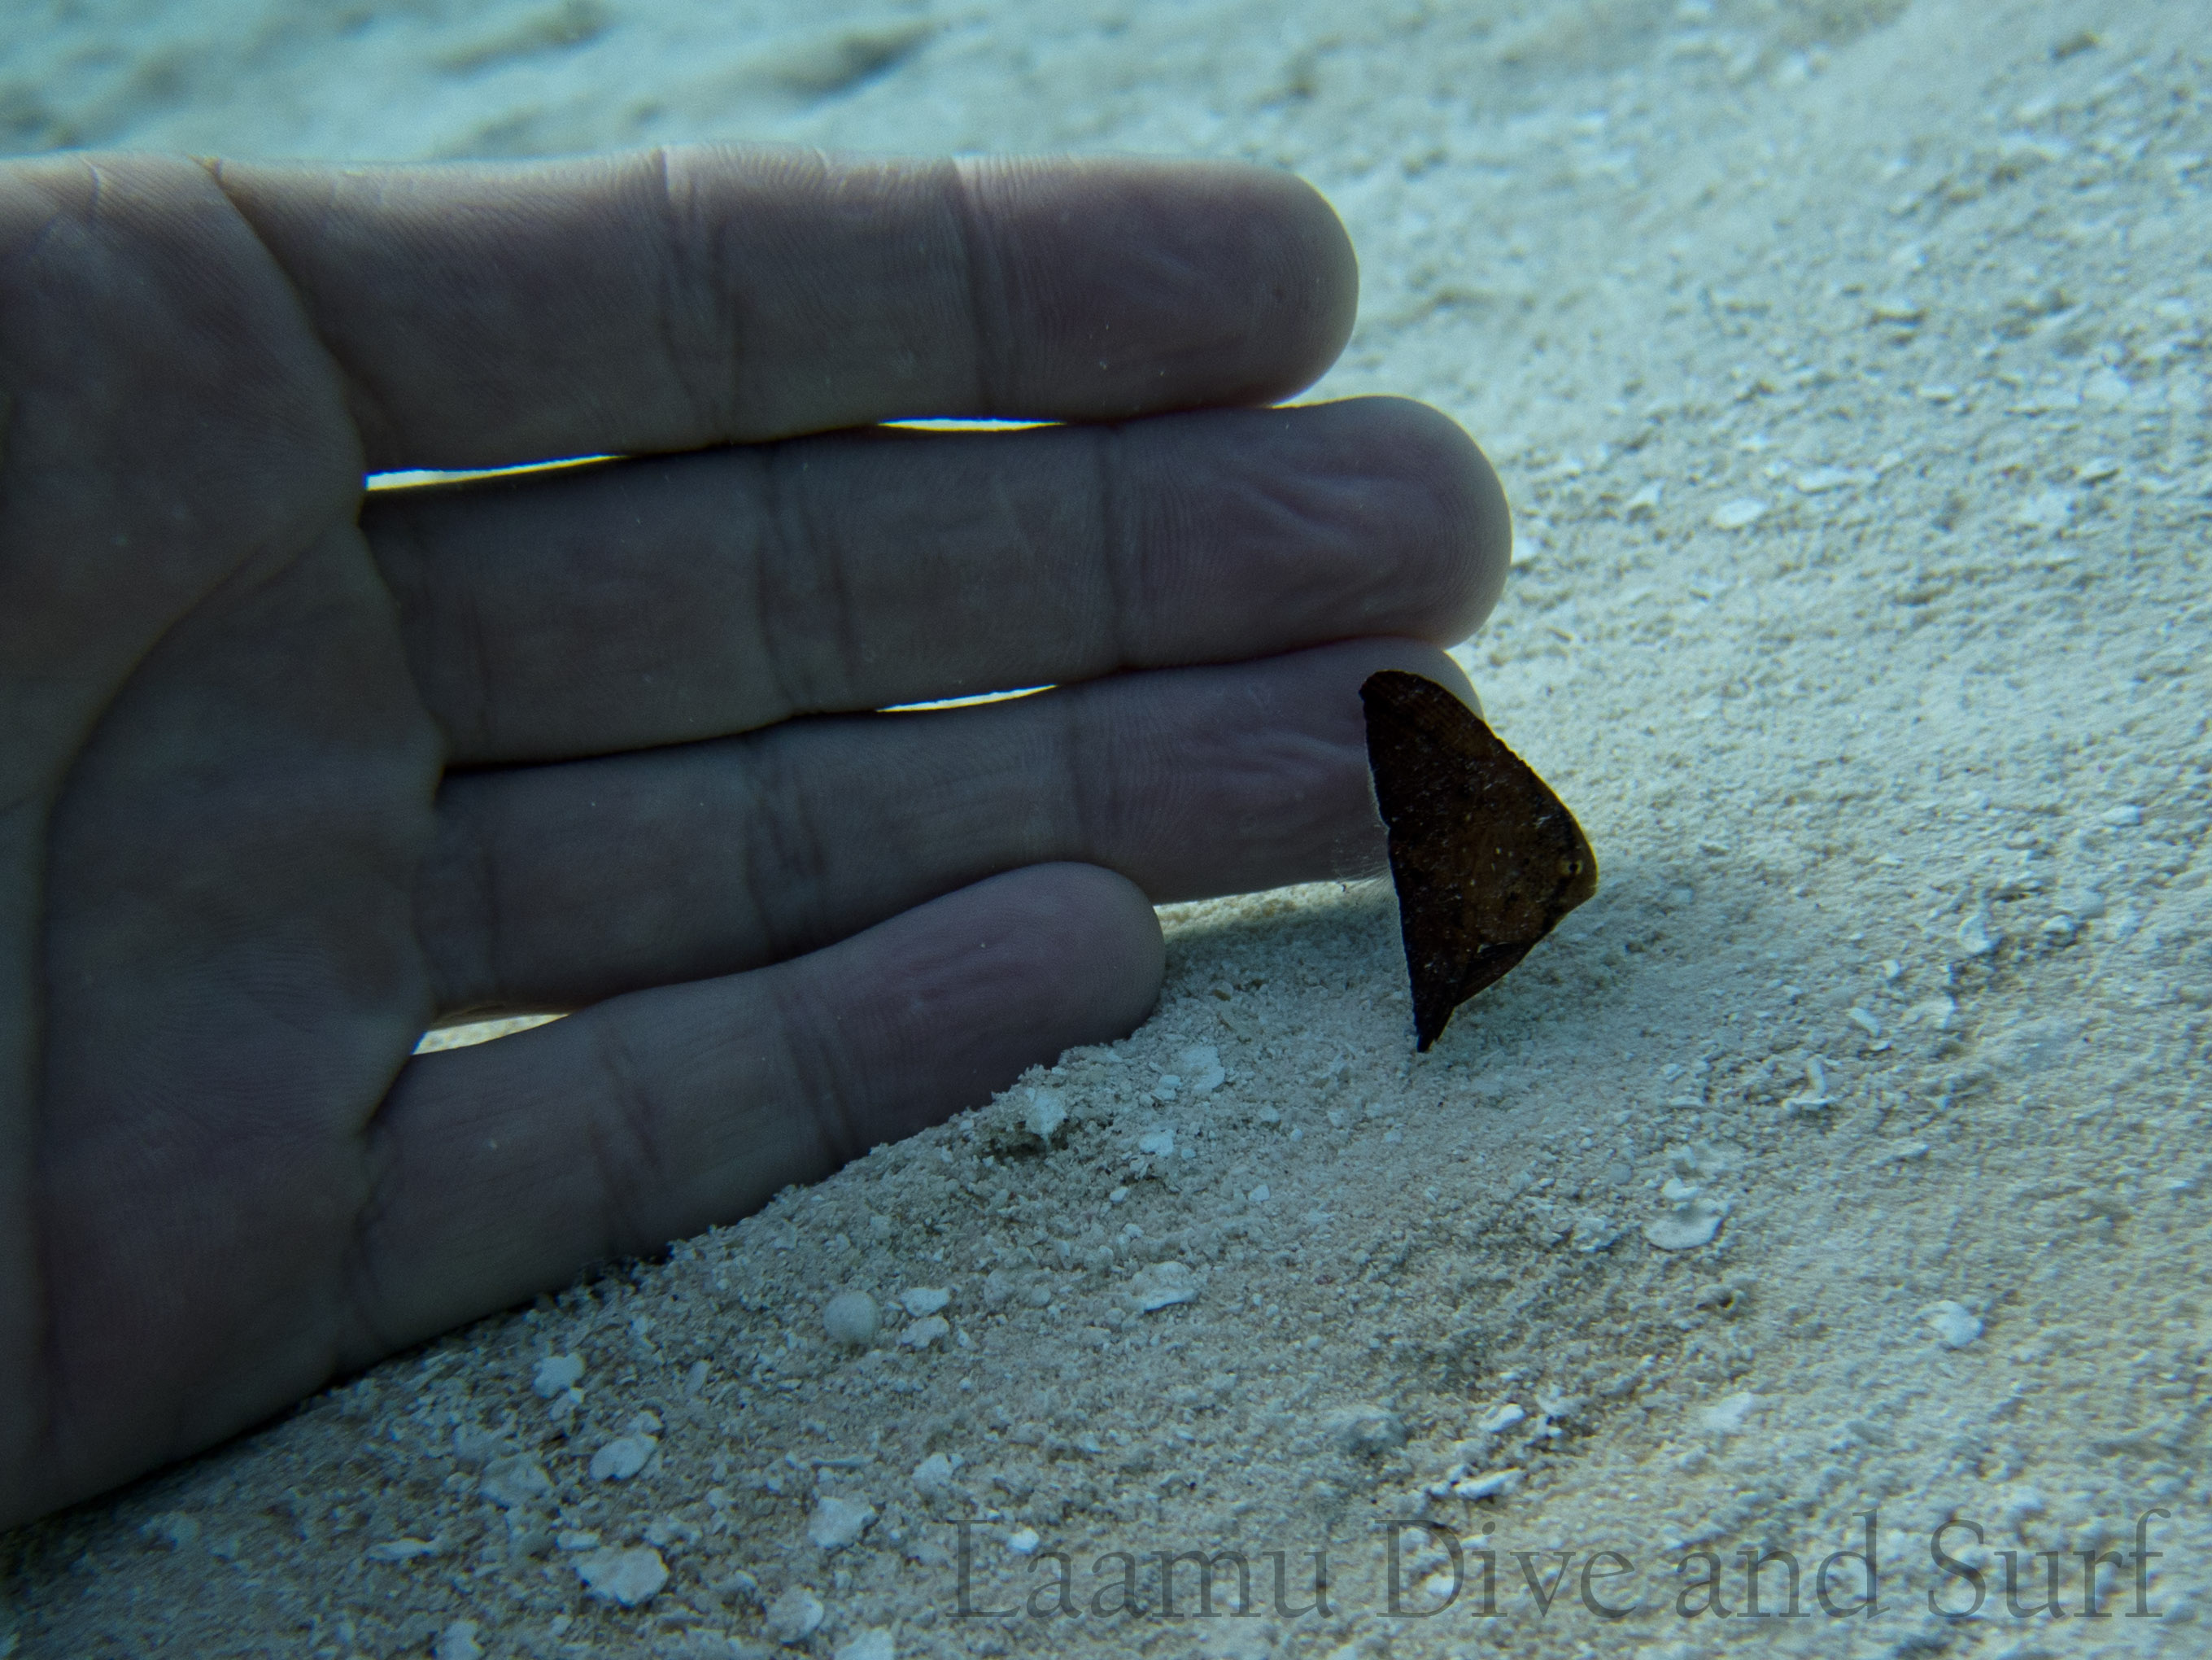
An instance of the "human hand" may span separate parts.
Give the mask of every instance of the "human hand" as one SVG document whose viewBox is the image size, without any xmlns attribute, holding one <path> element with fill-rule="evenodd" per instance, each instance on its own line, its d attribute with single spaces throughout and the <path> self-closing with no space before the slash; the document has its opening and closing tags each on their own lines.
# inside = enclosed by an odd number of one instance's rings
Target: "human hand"
<svg viewBox="0 0 2212 1660">
<path fill-rule="evenodd" d="M 1358 684 L 1382 666 L 1458 679 L 1438 648 L 1479 623 L 1504 580 L 1505 510 L 1488 467 L 1450 423 L 1395 400 L 1255 409 L 1316 377 L 1347 336 L 1357 279 L 1344 234 L 1320 198 L 1287 177 L 1220 165 L 842 162 L 805 154 L 702 151 L 550 165 L 366 171 L 75 156 L 0 167 L 0 1526 L 201 1448 L 390 1350 L 563 1281 L 584 1263 L 690 1234 L 971 1104 L 1064 1049 L 1128 1031 L 1157 996 L 1163 950 L 1150 903 L 1376 869 L 1383 850 L 1364 769 Z M 410 1058 L 425 1027 L 473 1012 L 571 1008 L 575 1017 L 494 1044 Z M 367 498 L 366 471 L 477 468 L 604 453 L 642 459 Z M 1094 423 L 961 435 L 869 428 L 916 416 L 998 416 Z M 1050 682 L 1052 693 L 961 709 L 880 715 L 884 706 Z"/>
</svg>

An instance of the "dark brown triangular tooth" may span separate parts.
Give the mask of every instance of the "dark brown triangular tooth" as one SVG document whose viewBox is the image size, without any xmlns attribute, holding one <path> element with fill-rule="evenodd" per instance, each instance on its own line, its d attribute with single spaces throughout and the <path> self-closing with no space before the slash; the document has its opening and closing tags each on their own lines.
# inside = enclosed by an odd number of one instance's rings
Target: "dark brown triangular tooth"
<svg viewBox="0 0 2212 1660">
<path fill-rule="evenodd" d="M 1536 774 L 1497 738 L 1483 720 L 1435 681 L 1401 671 L 1382 671 L 1363 684 L 1370 771 L 1386 828 L 1420 1052 L 1431 1047 L 1457 1006 L 1509 972 L 1559 920 L 1596 891 L 1598 865 L 1573 815 Z"/>
</svg>

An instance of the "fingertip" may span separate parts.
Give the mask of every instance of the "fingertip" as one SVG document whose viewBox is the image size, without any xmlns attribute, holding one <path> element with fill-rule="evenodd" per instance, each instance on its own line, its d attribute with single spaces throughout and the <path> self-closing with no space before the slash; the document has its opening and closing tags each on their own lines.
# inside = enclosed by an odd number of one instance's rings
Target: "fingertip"
<svg viewBox="0 0 2212 1660">
<path fill-rule="evenodd" d="M 1224 195 L 1245 194 L 1253 208 L 1252 222 L 1273 243 L 1253 263 L 1272 283 L 1261 322 L 1281 340 L 1283 361 L 1278 380 L 1255 401 L 1273 402 L 1291 397 L 1319 380 L 1340 355 L 1356 325 L 1359 278 L 1356 250 L 1339 214 L 1316 186 L 1286 171 L 1244 164 L 1216 164 L 1224 175 Z"/>
<path fill-rule="evenodd" d="M 1164 938 L 1152 903 L 1136 884 L 1118 873 L 1090 864 L 1062 863 L 1032 867 L 995 880 L 1016 884 L 1025 903 L 1036 906 L 1035 926 L 1041 939 L 1085 942 L 1069 990 L 1071 997 L 1065 1029 L 1075 1033 L 1062 1048 L 1103 1042 L 1126 1036 L 1151 1015 L 1164 980 Z"/>
<path fill-rule="evenodd" d="M 1008 1087 L 1030 1067 L 1052 1064 L 1065 1050 L 1123 1037 L 1151 1014 L 1164 977 L 1164 946 L 1158 919 L 1143 891 L 1127 878 L 1094 865 L 1070 862 L 1021 866 L 945 894 L 836 945 L 761 974 L 775 989 L 781 1025 L 793 1054 L 817 1059 L 801 1066 L 817 1139 L 787 1179 L 812 1180 L 878 1144 L 902 1140 Z"/>
<path fill-rule="evenodd" d="M 1423 522 L 1409 522 L 1404 538 L 1425 566 L 1420 580 L 1427 608 L 1420 634 L 1442 644 L 1455 644 L 1477 630 L 1500 598 L 1511 562 L 1512 532 L 1510 505 L 1497 471 L 1475 440 L 1456 420 L 1431 405 L 1401 397 L 1373 396 L 1346 400 L 1340 407 L 1358 422 L 1354 429 L 1378 472 L 1414 483 L 1427 508 Z"/>
<path fill-rule="evenodd" d="M 958 1060 L 951 1058 L 935 1089 L 908 1099 L 934 1116 L 988 1098 L 1031 1065 L 1048 1063 L 1067 1049 L 1111 1041 L 1135 1030 L 1155 1007 L 1164 976 L 1164 941 L 1156 913 L 1141 888 L 1115 872 L 1087 863 L 1063 862 L 1028 866 L 988 879 L 909 914 L 915 946 L 907 962 L 951 985 L 908 1004 L 912 1030 L 884 1042 L 887 1051 L 911 1043 L 947 1044 L 939 1015 L 957 1006 L 966 1037 Z M 934 951 L 923 943 L 934 933 L 944 944 Z"/>
<path fill-rule="evenodd" d="M 1316 188 L 1287 172 L 1247 163 L 1112 157 L 1084 161 L 996 160 L 958 163 L 975 207 L 974 235 L 997 338 L 984 348 L 987 412 L 1112 421 L 1197 407 L 1270 404 L 1316 380 L 1345 347 L 1357 316 L 1358 266 L 1349 236 L 1333 208 Z"/>
</svg>

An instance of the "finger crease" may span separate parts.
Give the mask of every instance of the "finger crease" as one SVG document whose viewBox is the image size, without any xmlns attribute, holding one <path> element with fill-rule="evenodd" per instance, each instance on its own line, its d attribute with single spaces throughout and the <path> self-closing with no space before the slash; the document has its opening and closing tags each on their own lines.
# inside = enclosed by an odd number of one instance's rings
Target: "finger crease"
<svg viewBox="0 0 2212 1660">
<path fill-rule="evenodd" d="M 1125 437 L 1119 426 L 1105 426 L 1093 432 L 1097 532 L 1101 550 L 1099 566 L 1103 579 L 1108 664 L 1115 670 L 1133 666 L 1133 637 L 1141 631 L 1135 623 L 1134 610 L 1145 603 L 1142 550 L 1133 546 L 1122 483 L 1126 474 Z"/>
<path fill-rule="evenodd" d="M 1005 282 L 990 280 L 996 271 L 996 251 L 989 233 L 990 216 L 975 198 L 974 179 L 969 167 L 957 161 L 951 164 L 955 182 L 955 246 L 964 281 L 971 337 L 969 356 L 973 374 L 972 406 L 976 413 L 988 415 L 1007 411 L 1001 400 L 1005 391 L 998 362 L 1002 334 L 988 324 L 994 309 L 1003 311 L 1006 301 Z"/>
<path fill-rule="evenodd" d="M 822 1144 L 822 1164 L 840 1168 L 866 1150 L 856 1102 L 837 1057 L 859 1047 L 849 1040 L 834 1043 L 832 1029 L 841 1017 L 829 1011 L 851 1006 L 847 999 L 799 995 L 807 981 L 802 975 L 776 987 L 771 995 L 796 1100 Z"/>
<path fill-rule="evenodd" d="M 782 642 L 805 634 L 804 627 L 780 627 L 776 619 L 790 607 L 783 574 L 795 569 L 811 569 L 811 553 L 805 516 L 785 477 L 790 450 L 780 445 L 769 447 L 761 460 L 763 508 L 759 520 L 767 527 L 766 544 L 755 560 L 753 616 L 757 618 L 758 642 L 775 696 L 773 719 L 784 720 L 801 707 L 789 673 Z"/>
<path fill-rule="evenodd" d="M 719 264 L 714 257 L 701 257 L 702 239 L 695 214 L 684 204 L 689 193 L 679 189 L 669 146 L 656 146 L 650 155 L 660 198 L 667 258 L 664 266 L 666 277 L 653 323 L 672 378 L 681 389 L 696 430 L 727 437 L 733 430 L 738 362 L 742 356 L 738 331 L 725 296 L 734 291 L 714 271 L 701 272 L 700 265 Z M 689 313 L 708 295 L 710 303 L 725 313 L 703 331 Z M 728 342 L 726 356 L 701 353 L 685 344 L 703 336 Z M 709 385 L 704 367 L 710 363 L 719 372 Z"/>
<path fill-rule="evenodd" d="M 744 841 L 744 883 L 757 929 L 779 962 L 793 955 L 802 942 L 820 940 L 830 932 L 823 903 L 830 891 L 830 837 L 816 817 L 812 783 L 788 766 L 787 733 L 764 733 L 755 748 L 753 758 L 760 775 L 752 800 L 771 805 L 751 818 L 755 830 Z M 808 902 L 778 903 L 775 896 L 813 895 Z"/>
<path fill-rule="evenodd" d="M 586 1120 L 586 1136 L 602 1193 L 602 1231 L 607 1250 L 617 1253 L 641 1250 L 665 1242 L 647 1237 L 643 1219 L 648 1211 L 650 1196 L 665 1186 L 667 1176 L 655 1128 L 657 1115 L 653 1096 L 621 1021 L 608 1018 L 596 1023 L 592 1045 L 594 1061 L 606 1085 L 597 1106 Z"/>
</svg>

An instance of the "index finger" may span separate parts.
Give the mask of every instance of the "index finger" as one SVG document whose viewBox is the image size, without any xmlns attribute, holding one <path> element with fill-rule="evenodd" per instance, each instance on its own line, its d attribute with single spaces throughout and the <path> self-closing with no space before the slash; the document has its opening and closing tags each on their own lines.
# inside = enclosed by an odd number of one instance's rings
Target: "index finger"
<svg viewBox="0 0 2212 1660">
<path fill-rule="evenodd" d="M 214 163 L 215 178 L 291 279 L 315 328 L 346 375 L 372 469 L 489 467 L 584 454 L 679 451 L 916 417 L 1113 419 L 1198 405 L 1270 403 L 1316 379 L 1348 337 L 1356 303 L 1357 269 L 1346 232 L 1320 194 L 1291 175 L 1246 165 L 1146 161 L 867 161 L 797 150 L 708 148 L 555 162 L 362 169 Z"/>
</svg>

